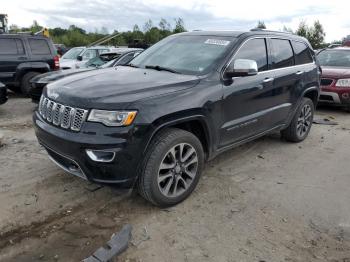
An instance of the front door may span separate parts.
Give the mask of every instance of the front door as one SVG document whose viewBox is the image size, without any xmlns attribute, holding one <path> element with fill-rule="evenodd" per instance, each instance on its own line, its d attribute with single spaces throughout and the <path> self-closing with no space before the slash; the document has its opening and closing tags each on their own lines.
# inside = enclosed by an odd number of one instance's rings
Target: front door
<svg viewBox="0 0 350 262">
<path fill-rule="evenodd" d="M 274 91 L 274 79 L 269 71 L 268 54 L 266 42 L 266 38 L 254 38 L 245 42 L 238 50 L 231 61 L 232 64 L 236 59 L 248 59 L 256 61 L 258 66 L 258 74 L 253 76 L 239 77 L 234 77 L 231 83 L 224 86 L 223 109 L 223 124 L 220 133 L 220 146 L 224 147 L 264 131 L 267 125 L 265 123 L 270 106 L 267 102 Z"/>
</svg>

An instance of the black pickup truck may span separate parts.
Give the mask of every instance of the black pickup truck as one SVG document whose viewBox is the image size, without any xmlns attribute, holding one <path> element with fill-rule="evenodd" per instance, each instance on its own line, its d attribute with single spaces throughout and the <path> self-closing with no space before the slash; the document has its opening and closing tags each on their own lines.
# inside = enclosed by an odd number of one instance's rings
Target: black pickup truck
<svg viewBox="0 0 350 262">
<path fill-rule="evenodd" d="M 34 76 L 50 71 L 59 69 L 59 58 L 56 53 L 56 50 L 51 40 L 47 37 L 28 34 L 0 34 L 0 81 L 7 85 L 8 88 L 16 92 L 21 92 L 27 96 L 31 86 L 30 81 Z"/>
</svg>

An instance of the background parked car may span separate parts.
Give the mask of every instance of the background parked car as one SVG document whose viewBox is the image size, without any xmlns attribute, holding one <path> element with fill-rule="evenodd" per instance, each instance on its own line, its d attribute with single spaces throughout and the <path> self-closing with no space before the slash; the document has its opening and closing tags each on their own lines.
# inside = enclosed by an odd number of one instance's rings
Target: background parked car
<svg viewBox="0 0 350 262">
<path fill-rule="evenodd" d="M 56 50 L 50 38 L 42 36 L 36 36 L 29 34 L 0 34 L 0 81 L 13 91 L 20 92 L 27 95 L 30 88 L 30 81 L 33 77 L 46 72 L 59 69 L 59 59 L 56 53 Z"/>
<path fill-rule="evenodd" d="M 2 83 L 0 81 L 0 104 L 4 104 L 7 100 L 8 99 L 7 94 L 7 90 L 6 86 Z"/>
<path fill-rule="evenodd" d="M 118 48 L 114 50 L 116 51 L 104 53 L 88 61 L 82 68 L 76 69 L 61 70 L 53 72 L 49 72 L 35 77 L 31 80 L 32 86 L 30 92 L 30 96 L 34 102 L 39 101 L 43 88 L 49 83 L 63 78 L 72 75 L 96 69 L 111 67 L 128 64 L 131 60 L 143 51 L 143 49 L 129 48 Z"/>
<path fill-rule="evenodd" d="M 318 58 L 319 62 L 322 68 L 321 85 L 320 102 L 325 103 L 336 105 L 344 107 L 350 112 L 350 47 L 337 47 L 330 49 L 325 49 L 318 53 Z"/>
<path fill-rule="evenodd" d="M 68 50 L 68 48 L 63 44 L 54 44 L 55 47 L 57 51 L 57 53 L 61 58 Z"/>
<path fill-rule="evenodd" d="M 70 69 L 79 68 L 89 60 L 98 56 L 101 54 L 108 52 L 112 52 L 114 48 L 109 47 L 105 46 L 96 46 L 92 47 L 88 47 L 90 48 L 82 47 L 77 47 L 70 50 L 64 55 L 61 57 L 60 61 L 61 69 Z"/>
</svg>

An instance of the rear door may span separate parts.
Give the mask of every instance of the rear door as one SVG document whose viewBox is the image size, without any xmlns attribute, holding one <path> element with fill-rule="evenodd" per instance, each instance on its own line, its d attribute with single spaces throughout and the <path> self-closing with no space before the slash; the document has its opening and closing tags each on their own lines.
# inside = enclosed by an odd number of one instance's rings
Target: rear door
<svg viewBox="0 0 350 262">
<path fill-rule="evenodd" d="M 314 61 L 314 58 L 310 49 L 304 42 L 294 41 L 293 39 L 292 44 L 295 56 L 295 64 L 299 67 L 298 71 L 302 72 L 304 89 L 311 87 L 314 87 L 319 85 L 318 81 L 317 66 Z"/>
<path fill-rule="evenodd" d="M 271 121 L 280 124 L 286 124 L 288 116 L 292 109 L 292 105 L 295 104 L 295 100 L 300 96 L 297 91 L 302 89 L 303 84 L 304 70 L 301 68 L 295 65 L 294 53 L 292 47 L 290 39 L 276 38 L 270 38 L 269 42 L 272 52 L 272 67 L 274 75 L 274 83 L 275 87 L 274 92 L 274 98 L 270 100 L 271 106 L 281 108 L 271 115 Z"/>
<path fill-rule="evenodd" d="M 21 38 L 11 37 L 1 37 L 0 40 L 0 81 L 6 84 L 14 84 L 14 81 L 16 69 L 19 64 L 27 61 L 28 57 L 26 52 L 24 48 L 23 40 Z"/>
</svg>

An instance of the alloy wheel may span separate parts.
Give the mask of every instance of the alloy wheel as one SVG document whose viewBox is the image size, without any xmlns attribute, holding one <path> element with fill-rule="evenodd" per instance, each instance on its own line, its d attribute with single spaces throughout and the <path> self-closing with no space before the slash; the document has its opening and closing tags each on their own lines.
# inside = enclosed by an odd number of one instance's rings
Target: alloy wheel
<svg viewBox="0 0 350 262">
<path fill-rule="evenodd" d="M 181 143 L 172 147 L 165 155 L 159 167 L 157 180 L 160 191 L 164 196 L 169 197 L 177 197 L 185 193 L 190 186 L 194 180 L 197 174 L 198 164 L 198 156 L 196 151 L 194 147 L 187 143 Z"/>
<path fill-rule="evenodd" d="M 298 137 L 302 137 L 308 132 L 311 127 L 312 121 L 312 109 L 310 105 L 306 104 L 305 104 L 301 110 L 300 114 L 298 118 L 297 125 L 297 134 L 300 136 Z"/>
</svg>

